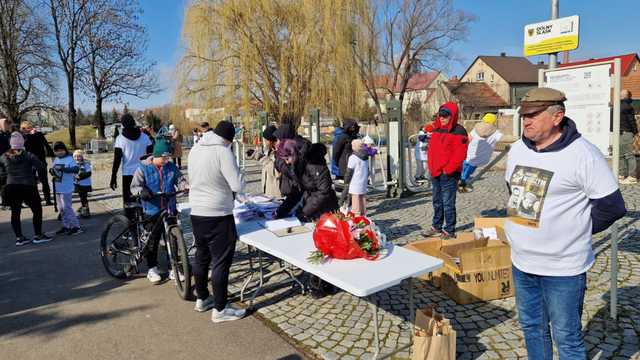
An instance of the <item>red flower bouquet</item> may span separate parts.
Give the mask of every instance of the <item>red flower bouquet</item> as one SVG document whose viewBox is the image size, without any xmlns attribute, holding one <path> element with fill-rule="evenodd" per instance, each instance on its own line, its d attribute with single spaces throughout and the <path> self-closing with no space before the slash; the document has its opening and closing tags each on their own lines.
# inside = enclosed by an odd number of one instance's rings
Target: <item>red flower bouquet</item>
<svg viewBox="0 0 640 360">
<path fill-rule="evenodd" d="M 313 235 L 314 243 L 317 250 L 311 253 L 308 260 L 313 263 L 321 263 L 328 259 L 342 259 L 346 260 L 360 258 L 364 258 L 368 260 L 375 260 L 380 256 L 381 244 L 371 221 L 367 218 L 363 216 L 356 216 L 352 213 L 344 214 L 339 212 L 337 213 L 327 213 L 321 216 L 317 222 Z"/>
</svg>

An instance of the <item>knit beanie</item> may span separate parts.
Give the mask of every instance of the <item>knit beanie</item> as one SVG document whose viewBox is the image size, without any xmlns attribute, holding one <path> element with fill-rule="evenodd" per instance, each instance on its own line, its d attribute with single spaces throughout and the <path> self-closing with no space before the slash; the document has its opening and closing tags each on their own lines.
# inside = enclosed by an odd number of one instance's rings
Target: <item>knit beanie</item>
<svg viewBox="0 0 640 360">
<path fill-rule="evenodd" d="M 24 142 L 25 142 L 24 138 L 22 134 L 18 132 L 14 132 L 11 134 L 10 141 L 10 145 L 11 149 L 24 149 Z"/>
<path fill-rule="evenodd" d="M 157 138 L 154 145 L 153 150 L 153 157 L 156 157 L 171 156 L 171 148 L 169 144 L 165 139 L 161 138 Z"/>
<path fill-rule="evenodd" d="M 276 138 L 275 133 L 277 129 L 274 125 L 270 125 L 266 127 L 262 135 L 264 139 L 274 142 L 277 141 L 277 136 Z"/>
<path fill-rule="evenodd" d="M 214 131 L 214 133 L 226 140 L 232 142 L 235 136 L 235 130 L 234 126 L 231 122 L 227 121 L 220 121 L 216 127 Z"/>
</svg>

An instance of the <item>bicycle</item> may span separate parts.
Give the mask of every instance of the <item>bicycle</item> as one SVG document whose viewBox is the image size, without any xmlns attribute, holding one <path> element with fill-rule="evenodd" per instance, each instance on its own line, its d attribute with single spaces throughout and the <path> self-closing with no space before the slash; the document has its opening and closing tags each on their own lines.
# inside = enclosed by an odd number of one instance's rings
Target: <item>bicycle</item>
<svg viewBox="0 0 640 360">
<path fill-rule="evenodd" d="M 180 297 L 185 300 L 193 300 L 191 269 L 187 247 L 176 214 L 171 214 L 168 208 L 164 207 L 158 216 L 148 217 L 143 214 L 140 199 L 136 198 L 136 202 L 125 204 L 125 208 L 135 208 L 135 215 L 132 220 L 122 215 L 112 216 L 106 224 L 101 236 L 100 254 L 104 266 L 109 275 L 122 280 L 140 272 L 138 266 L 145 256 L 148 250 L 148 239 L 157 226 L 164 226 L 162 237 L 167 247 L 170 265 L 173 270 L 177 291 Z M 163 203 L 167 203 L 166 199 L 184 192 L 186 190 L 169 193 L 155 193 L 154 196 L 163 197 Z"/>
</svg>

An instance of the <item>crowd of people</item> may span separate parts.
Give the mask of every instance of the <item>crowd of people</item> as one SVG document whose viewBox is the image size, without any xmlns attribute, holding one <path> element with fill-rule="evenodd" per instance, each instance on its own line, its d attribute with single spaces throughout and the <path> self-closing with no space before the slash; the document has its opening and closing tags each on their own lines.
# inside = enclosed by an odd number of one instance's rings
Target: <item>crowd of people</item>
<svg viewBox="0 0 640 360">
<path fill-rule="evenodd" d="M 551 358 L 554 341 L 561 358 L 585 358 L 586 351 L 581 329 L 581 318 L 586 286 L 586 273 L 595 261 L 591 235 L 604 231 L 627 212 L 618 183 L 634 183 L 635 164 L 628 155 L 628 137 L 637 133 L 632 107 L 624 106 L 621 125 L 623 171 L 620 179 L 615 179 L 602 153 L 579 133 L 575 122 L 565 116 L 565 94 L 554 89 L 536 88 L 524 95 L 519 112 L 523 122 L 523 136 L 510 147 L 506 164 L 505 179 L 508 191 L 506 237 L 511 246 L 517 310 L 530 358 Z M 237 132 L 232 122 L 220 121 L 214 129 L 204 122 L 194 134 L 194 145 L 188 156 L 188 184 L 181 171 L 181 136 L 174 127 L 153 137 L 137 126 L 131 114 L 122 116 L 122 131 L 114 141 L 114 157 L 110 186 L 115 190 L 118 185 L 118 172 L 125 204 L 141 198 L 144 215 L 157 217 L 163 207 L 176 211 L 176 197 L 158 198 L 153 194 L 188 188 L 196 255 L 193 269 L 197 299 L 194 310 L 202 312 L 212 309 L 211 319 L 215 323 L 240 319 L 246 312 L 229 304 L 227 288 L 238 235 L 233 216 L 234 200 L 243 198 L 245 182 L 231 147 Z M 327 164 L 327 147 L 321 143 L 313 143 L 296 133 L 295 118 L 285 113 L 278 125 L 268 125 L 262 132 L 263 143 L 245 154 L 261 164 L 261 191 L 270 198 L 282 200 L 272 218 L 295 217 L 310 223 L 325 213 L 348 207 L 358 215 L 366 215 L 369 161 L 377 152 L 360 138 L 357 120 L 345 119 L 334 135 L 332 157 Z M 91 190 L 91 166 L 81 152 L 70 153 L 64 143 L 58 142 L 51 147 L 29 122 L 22 123 L 20 131 L 9 132 L 4 121 L 0 120 L 0 176 L 3 205 L 11 207 L 11 222 L 18 246 L 52 240 L 42 230 L 42 206 L 36 183 L 42 183 L 45 200 L 50 203 L 47 173 L 53 177 L 53 194 L 61 213 L 62 228 L 56 234 L 80 234 L 82 229 L 71 203 L 74 190 L 80 194 L 83 215 L 89 213 L 87 195 Z M 415 178 L 431 180 L 433 214 L 430 227 L 422 235 L 447 240 L 456 237 L 456 193 L 472 191 L 471 176 L 478 167 L 486 165 L 502 135 L 497 128 L 495 114 L 485 114 L 469 135 L 460 122 L 457 103 L 448 102 L 440 106 L 434 120 L 419 131 L 416 147 L 416 159 L 420 167 Z M 153 230 L 147 259 L 149 282 L 158 283 L 162 278 L 157 266 L 157 248 L 162 229 Z M 35 237 L 31 240 L 23 236 L 20 217 L 23 202 L 32 210 Z M 335 195 L 334 178 L 343 184 L 342 196 Z M 47 172 L 46 155 L 55 155 L 52 168 Z M 213 295 L 209 290 L 209 268 Z M 623 93 L 627 105 L 630 94 Z"/>
</svg>

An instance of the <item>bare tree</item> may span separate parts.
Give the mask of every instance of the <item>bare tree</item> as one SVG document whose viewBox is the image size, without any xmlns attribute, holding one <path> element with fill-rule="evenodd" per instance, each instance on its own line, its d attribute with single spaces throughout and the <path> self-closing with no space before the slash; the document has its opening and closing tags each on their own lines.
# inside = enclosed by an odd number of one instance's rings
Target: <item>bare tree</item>
<svg viewBox="0 0 640 360">
<path fill-rule="evenodd" d="M 46 102 L 52 81 L 52 63 L 48 57 L 50 50 L 46 42 L 47 28 L 41 17 L 30 4 L 23 0 L 0 0 L 0 109 L 13 124 L 19 122 L 22 116 L 31 111 L 47 107 Z"/>
<path fill-rule="evenodd" d="M 401 0 L 397 1 L 371 0 L 367 6 L 359 9 L 354 18 L 357 25 L 354 29 L 354 42 L 352 47 L 355 62 L 360 71 L 360 75 L 368 93 L 378 110 L 378 115 L 382 117 L 381 104 L 387 95 L 403 102 L 410 77 L 419 69 L 442 69 L 453 56 L 452 45 L 466 38 L 469 23 L 473 20 L 471 16 L 453 7 L 452 0 Z"/>
<path fill-rule="evenodd" d="M 147 48 L 147 37 L 144 28 L 139 22 L 141 11 L 137 1 L 125 0 L 93 0 L 90 7 L 85 8 L 86 13 L 85 17 L 90 17 L 93 12 L 101 15 L 88 24 L 86 35 L 81 43 L 82 56 L 86 61 L 86 67 L 82 72 L 80 83 L 83 88 L 95 101 L 95 122 L 98 126 L 98 133 L 100 138 L 104 138 L 103 102 L 109 100 L 121 100 L 121 96 L 132 96 L 142 98 L 158 91 L 157 81 L 153 68 L 155 64 L 146 60 L 144 54 Z"/>
<path fill-rule="evenodd" d="M 65 75 L 67 85 L 69 134 L 72 147 L 76 148 L 76 136 L 75 131 L 77 114 L 75 108 L 75 88 L 79 69 L 86 55 L 80 49 L 81 43 L 86 36 L 90 24 L 95 21 L 96 13 L 88 10 L 91 9 L 91 0 L 49 0 L 49 7 L 57 51 L 61 67 Z"/>
</svg>

